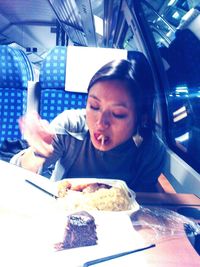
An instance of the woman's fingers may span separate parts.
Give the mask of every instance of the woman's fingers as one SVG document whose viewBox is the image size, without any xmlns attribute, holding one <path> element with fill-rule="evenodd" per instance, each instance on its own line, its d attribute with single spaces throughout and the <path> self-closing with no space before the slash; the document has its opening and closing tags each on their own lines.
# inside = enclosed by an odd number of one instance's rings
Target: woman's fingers
<svg viewBox="0 0 200 267">
<path fill-rule="evenodd" d="M 40 120 L 40 127 L 38 129 L 38 134 L 40 135 L 44 142 L 48 143 L 46 144 L 51 144 L 54 136 L 55 135 L 53 131 L 50 126 L 49 122 L 45 120 Z"/>
<path fill-rule="evenodd" d="M 47 120 L 42 120 L 39 115 L 35 112 L 33 112 L 25 115 L 19 119 L 19 126 L 22 133 L 29 144 L 33 149 L 36 152 L 40 153 L 45 156 L 49 156 L 53 151 L 53 147 L 52 144 L 54 133 L 50 126 L 50 125 Z"/>
</svg>

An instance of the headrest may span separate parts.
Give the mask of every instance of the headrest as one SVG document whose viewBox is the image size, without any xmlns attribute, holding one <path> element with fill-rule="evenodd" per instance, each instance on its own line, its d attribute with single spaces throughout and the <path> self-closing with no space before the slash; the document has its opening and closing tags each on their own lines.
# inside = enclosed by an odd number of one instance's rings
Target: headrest
<svg viewBox="0 0 200 267">
<path fill-rule="evenodd" d="M 56 89 L 63 90 L 65 89 L 65 85 L 66 65 L 66 54 L 67 48 L 62 46 L 57 46 L 51 50 L 50 51 L 47 55 L 45 59 L 43 60 L 40 71 L 40 75 L 39 79 L 41 88 L 44 89 Z"/>
<path fill-rule="evenodd" d="M 22 55 L 22 51 L 19 50 L 8 46 L 6 45 L 0 45 L 0 88 L 12 88 L 25 90 L 27 89 L 28 81 L 29 80 L 33 79 L 33 74 L 30 64 L 28 68 L 28 66 L 25 60 L 25 57 L 28 63 L 28 60 L 25 55 L 26 54 Z"/>
</svg>

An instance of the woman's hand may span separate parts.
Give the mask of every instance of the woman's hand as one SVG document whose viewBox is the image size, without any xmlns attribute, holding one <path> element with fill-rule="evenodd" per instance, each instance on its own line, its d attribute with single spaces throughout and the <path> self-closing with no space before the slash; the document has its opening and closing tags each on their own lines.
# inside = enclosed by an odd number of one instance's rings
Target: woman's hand
<svg viewBox="0 0 200 267">
<path fill-rule="evenodd" d="M 44 157 L 45 158 L 51 155 L 53 151 L 52 141 L 53 139 L 54 133 L 50 126 L 50 125 L 47 120 L 42 120 L 38 113 L 36 112 L 32 112 L 25 115 L 19 119 L 19 126 L 22 133 L 25 139 L 26 139 L 35 155 L 40 155 Z"/>
</svg>

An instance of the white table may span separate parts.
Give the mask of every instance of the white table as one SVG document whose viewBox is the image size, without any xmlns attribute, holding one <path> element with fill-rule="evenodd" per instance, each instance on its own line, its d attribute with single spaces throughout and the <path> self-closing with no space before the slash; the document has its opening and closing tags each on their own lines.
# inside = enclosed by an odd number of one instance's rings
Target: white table
<svg viewBox="0 0 200 267">
<path fill-rule="evenodd" d="M 8 267 L 19 266 L 61 266 L 80 267 L 85 261 L 144 246 L 143 241 L 137 233 L 133 230 L 131 222 L 128 215 L 111 214 L 111 212 L 103 217 L 97 214 L 96 221 L 98 226 L 99 242 L 97 246 L 73 249 L 60 252 L 55 252 L 53 248 L 53 243 L 58 237 L 63 238 L 64 220 L 65 215 L 56 200 L 56 199 L 28 183 L 24 180 L 28 179 L 40 184 L 50 191 L 55 183 L 51 182 L 46 178 L 26 170 L 3 161 L 0 161 L 0 249 L 1 253 L 0 260 L 0 266 Z M 132 266 L 131 262 L 142 262 L 146 267 L 143 252 L 139 254 L 131 255 L 115 260 L 115 266 Z M 97 265 L 100 266 L 109 266 L 110 262 Z"/>
<path fill-rule="evenodd" d="M 25 181 L 27 179 L 38 182 L 49 190 L 54 191 L 52 184 L 48 179 L 0 160 L 0 249 L 1 253 L 0 260 L 0 266 L 8 267 L 19 266 L 46 266 L 51 267 L 60 266 L 81 267 L 84 261 L 107 255 L 129 249 L 133 249 L 141 246 L 145 244 L 144 240 L 137 233 L 132 230 L 132 226 L 130 220 L 125 217 L 113 214 L 105 217 L 104 225 L 101 224 L 102 217 L 97 218 L 102 236 L 100 239 L 102 245 L 98 247 L 89 247 L 67 250 L 60 252 L 54 252 L 52 246 L 55 236 L 62 236 L 63 228 L 58 226 L 57 215 L 61 215 L 58 209 L 57 202 L 54 198 L 33 186 Z M 200 258 L 191 245 L 185 236 L 183 237 L 158 244 L 152 249 L 127 256 L 121 258 L 112 262 L 107 262 L 96 266 L 101 267 L 116 266 L 114 267 L 123 266 L 130 267 L 139 265 L 143 267 L 148 266 L 165 267 L 186 266 L 200 266 Z M 154 199 L 158 197 L 163 201 L 163 195 L 157 195 L 152 198 L 152 194 L 149 195 L 151 201 L 148 200 L 148 194 L 143 195 L 138 194 L 139 203 L 152 206 L 155 201 L 155 207 L 158 203 Z"/>
</svg>

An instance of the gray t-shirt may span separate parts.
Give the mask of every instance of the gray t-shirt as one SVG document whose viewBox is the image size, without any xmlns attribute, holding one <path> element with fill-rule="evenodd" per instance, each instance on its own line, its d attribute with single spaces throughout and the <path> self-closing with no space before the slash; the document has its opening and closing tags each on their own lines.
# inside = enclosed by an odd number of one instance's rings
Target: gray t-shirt
<svg viewBox="0 0 200 267">
<path fill-rule="evenodd" d="M 57 127 L 58 134 L 55 140 L 54 145 L 55 152 L 52 156 L 45 164 L 48 165 L 58 160 L 55 170 L 52 176 L 52 180 L 59 180 L 65 178 L 80 178 L 84 177 L 118 179 L 124 180 L 130 188 L 136 191 L 152 191 L 157 182 L 158 178 L 162 171 L 164 165 L 165 155 L 165 148 L 161 141 L 153 134 L 143 140 L 140 146 L 136 146 L 133 138 L 115 148 L 108 151 L 100 151 L 94 148 L 91 142 L 88 130 L 85 121 L 85 110 L 79 111 L 71 111 L 72 118 L 70 115 L 70 111 L 66 111 L 58 116 L 52 124 L 56 128 Z M 65 133 L 59 133 L 61 129 L 65 129 Z"/>
<path fill-rule="evenodd" d="M 153 191 L 158 179 L 158 178 L 162 171 L 165 159 L 165 148 L 162 142 L 153 134 L 144 140 L 139 146 L 135 143 L 135 139 L 132 138 L 117 147 L 107 151 L 100 151 L 94 148 L 91 142 L 85 119 L 85 110 L 67 110 L 56 117 L 51 124 L 57 133 L 53 141 L 54 150 L 53 154 L 46 161 L 43 167 L 42 174 L 49 166 L 53 166 L 53 171 L 51 178 L 54 182 L 66 178 L 81 178 L 83 177 L 118 179 L 124 180 L 130 188 L 131 188 L 135 191 Z M 12 162 L 12 163 L 19 164 L 16 155 Z"/>
<path fill-rule="evenodd" d="M 135 171 L 134 164 L 134 159 L 137 153 L 137 149 L 133 139 L 129 140 L 123 144 L 111 150 L 105 152 L 95 149 L 91 141 L 90 137 L 88 132 L 82 144 L 79 153 L 76 158 L 74 162 L 69 170 L 65 175 L 68 177 L 91 177 L 117 179 L 121 179 L 127 181 L 129 181 L 131 177 L 134 177 L 133 172 Z"/>
</svg>

